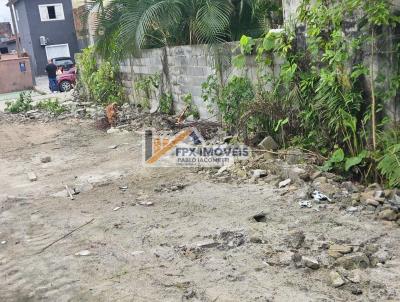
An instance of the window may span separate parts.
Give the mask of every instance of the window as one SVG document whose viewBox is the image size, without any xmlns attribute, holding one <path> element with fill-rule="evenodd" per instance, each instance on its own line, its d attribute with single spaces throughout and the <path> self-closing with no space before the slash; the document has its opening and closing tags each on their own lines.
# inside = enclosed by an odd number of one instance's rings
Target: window
<svg viewBox="0 0 400 302">
<path fill-rule="evenodd" d="M 60 3 L 56 4 L 53 4 L 39 5 L 39 10 L 41 21 L 51 21 L 64 20 L 65 18 L 64 19 L 63 5 Z"/>
</svg>

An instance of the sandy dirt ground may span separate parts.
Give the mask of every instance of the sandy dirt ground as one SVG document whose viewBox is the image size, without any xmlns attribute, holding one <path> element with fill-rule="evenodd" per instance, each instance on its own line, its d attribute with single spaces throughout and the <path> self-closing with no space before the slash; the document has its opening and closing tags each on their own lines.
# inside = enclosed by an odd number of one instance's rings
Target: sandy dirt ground
<svg viewBox="0 0 400 302">
<path fill-rule="evenodd" d="M 0 301 L 269 301 L 400 301 L 400 228 L 394 223 L 378 221 L 366 214 L 345 212 L 337 203 L 320 210 L 298 208 L 294 192 L 286 192 L 271 185 L 225 183 L 217 182 L 206 174 L 190 169 L 150 169 L 142 166 L 142 137 L 137 134 L 108 134 L 94 128 L 91 121 L 67 120 L 44 124 L 34 121 L 22 124 L 0 121 Z M 335 268 L 327 253 L 327 247 L 332 243 L 345 244 L 354 248 L 353 253 L 375 249 L 386 253 L 385 263 L 372 267 L 358 267 L 348 273 L 358 275 L 338 289 L 331 285 L 330 274 Z M 295 255 L 317 258 L 320 264 L 317 269 L 294 264 Z M 65 185 L 80 191 L 73 201 L 66 196 Z M 27 175 L 32 171 L 37 175 L 37 181 L 30 182 Z M 45 163 L 40 162 L 43 156 L 50 156 L 52 161 Z M 252 217 L 261 212 L 265 213 L 257 221 Z"/>
</svg>

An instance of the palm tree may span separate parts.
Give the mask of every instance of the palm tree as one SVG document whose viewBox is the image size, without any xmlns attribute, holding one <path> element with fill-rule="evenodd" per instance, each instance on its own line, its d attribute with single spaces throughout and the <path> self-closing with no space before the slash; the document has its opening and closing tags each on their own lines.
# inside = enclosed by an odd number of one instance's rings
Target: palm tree
<svg viewBox="0 0 400 302">
<path fill-rule="evenodd" d="M 108 1 L 100 0 L 92 0 L 90 5 L 98 7 L 99 19 L 97 49 L 99 53 L 106 57 L 120 58 L 136 52 L 140 49 L 176 45 L 205 43 L 209 44 L 239 39 L 242 34 L 260 35 L 263 31 L 263 25 L 262 21 L 269 18 L 267 9 L 271 9 L 271 4 L 279 0 L 112 0 Z"/>
</svg>

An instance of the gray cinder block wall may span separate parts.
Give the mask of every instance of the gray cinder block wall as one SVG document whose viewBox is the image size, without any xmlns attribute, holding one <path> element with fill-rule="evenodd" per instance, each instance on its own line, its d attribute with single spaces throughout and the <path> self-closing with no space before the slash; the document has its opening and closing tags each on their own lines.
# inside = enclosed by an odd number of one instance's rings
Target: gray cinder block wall
<svg viewBox="0 0 400 302">
<path fill-rule="evenodd" d="M 215 74 L 220 69 L 222 78 L 225 82 L 233 75 L 246 75 L 255 82 L 257 81 L 257 68 L 253 57 L 248 57 L 245 70 L 237 70 L 232 65 L 232 57 L 238 53 L 237 42 L 221 44 L 218 51 L 206 45 L 168 47 L 157 49 L 145 50 L 137 57 L 122 62 L 121 67 L 123 82 L 132 103 L 139 103 L 140 97 L 134 87 L 136 82 L 145 76 L 160 74 L 161 78 L 161 87 L 151 98 L 151 110 L 155 111 L 159 105 L 159 99 L 162 93 L 171 93 L 174 101 L 174 110 L 178 113 L 184 108 L 183 97 L 191 92 L 194 103 L 198 106 L 201 119 L 219 119 L 209 112 L 201 96 L 201 86 L 207 79 L 209 75 Z M 386 41 L 380 41 L 381 54 L 376 54 L 373 61 L 377 72 L 390 75 L 397 71 L 392 68 L 397 65 L 393 60 L 393 55 L 389 55 L 386 51 L 393 42 L 392 36 L 399 36 L 400 29 L 395 33 L 388 33 Z M 283 0 L 282 2 L 285 22 L 296 23 L 297 17 L 297 10 L 302 0 Z M 385 104 L 386 112 L 392 119 L 398 122 L 400 118 L 400 102 L 398 97 Z M 400 10 L 400 0 L 392 0 L 393 10 Z M 276 59 L 274 69 L 265 72 L 279 72 L 280 60 Z M 367 64 L 371 60 L 367 51 L 364 60 Z M 348 32 L 357 28 L 348 28 Z"/>
<path fill-rule="evenodd" d="M 257 79 L 257 68 L 253 58 L 249 58 L 247 66 L 242 70 L 238 70 L 232 66 L 232 59 L 238 52 L 237 43 L 225 43 L 216 49 L 206 45 L 166 47 L 157 49 L 143 50 L 141 54 L 137 57 L 133 57 L 121 63 L 120 67 L 124 86 L 127 92 L 131 103 L 139 104 L 142 97 L 139 92 L 135 88 L 135 84 L 144 77 L 160 74 L 160 88 L 152 95 L 151 102 L 151 112 L 157 110 L 159 103 L 159 99 L 162 93 L 171 94 L 174 101 L 174 111 L 178 113 L 184 109 L 185 105 L 183 99 L 187 94 L 191 94 L 193 102 L 199 110 L 200 116 L 203 119 L 217 120 L 218 118 L 215 113 L 210 113 L 205 103 L 202 98 L 202 84 L 207 81 L 208 77 L 217 73 L 217 70 L 221 70 L 222 80 L 227 81 L 232 75 L 246 75 L 255 82 Z"/>
</svg>

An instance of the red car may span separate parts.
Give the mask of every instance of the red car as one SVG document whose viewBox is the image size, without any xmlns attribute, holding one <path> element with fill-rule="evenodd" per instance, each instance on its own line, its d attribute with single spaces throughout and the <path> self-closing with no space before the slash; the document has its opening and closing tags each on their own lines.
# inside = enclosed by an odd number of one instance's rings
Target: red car
<svg viewBox="0 0 400 302">
<path fill-rule="evenodd" d="M 61 92 L 65 92 L 70 90 L 75 86 L 76 80 L 76 69 L 74 68 L 72 68 L 67 71 L 64 71 L 61 75 L 57 76 L 57 81 L 59 89 Z"/>
</svg>

